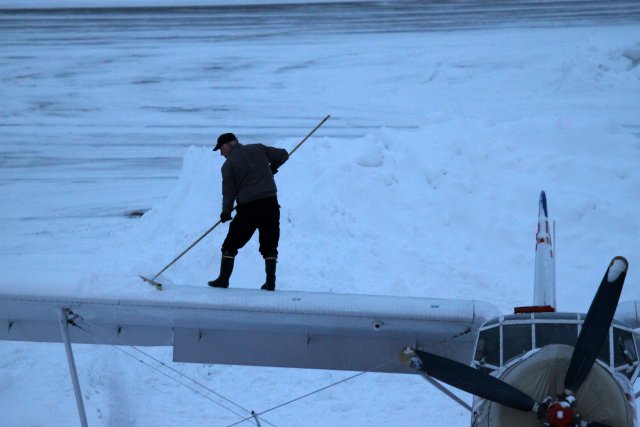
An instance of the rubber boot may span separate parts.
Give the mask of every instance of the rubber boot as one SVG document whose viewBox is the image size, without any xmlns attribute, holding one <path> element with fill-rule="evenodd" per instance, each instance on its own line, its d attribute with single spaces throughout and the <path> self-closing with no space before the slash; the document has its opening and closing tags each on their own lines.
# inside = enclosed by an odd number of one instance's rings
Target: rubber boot
<svg viewBox="0 0 640 427">
<path fill-rule="evenodd" d="M 276 265 L 277 261 L 276 258 L 265 258 L 265 262 L 266 282 L 262 285 L 261 289 L 266 290 L 273 291 L 275 290 L 276 272 Z"/>
<path fill-rule="evenodd" d="M 229 284 L 229 279 L 232 273 L 234 265 L 234 257 L 227 256 L 223 255 L 221 259 L 220 273 L 218 278 L 212 281 L 207 282 L 209 286 L 219 288 L 228 288 Z"/>
</svg>

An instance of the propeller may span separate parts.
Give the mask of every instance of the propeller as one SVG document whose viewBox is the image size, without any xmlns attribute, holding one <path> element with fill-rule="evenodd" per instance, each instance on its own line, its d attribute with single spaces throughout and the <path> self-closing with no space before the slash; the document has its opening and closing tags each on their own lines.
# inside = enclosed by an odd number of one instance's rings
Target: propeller
<svg viewBox="0 0 640 427">
<path fill-rule="evenodd" d="M 615 257 L 611 262 L 588 311 L 572 355 L 568 370 L 565 377 L 565 394 L 574 394 L 580 387 L 588 375 L 607 336 L 620 297 L 628 266 L 627 260 L 623 257 Z"/>
<path fill-rule="evenodd" d="M 627 259 L 619 256 L 613 258 L 602 280 L 585 318 L 565 377 L 565 392 L 558 400 L 552 403 L 548 398 L 541 402 L 537 402 L 526 394 L 500 379 L 467 365 L 421 350 L 406 350 L 402 357 L 412 362 L 415 368 L 424 372 L 430 376 L 459 389 L 496 403 L 524 412 L 533 412 L 551 423 L 553 418 L 566 413 L 573 419 L 574 395 L 587 377 L 608 334 L 623 286 L 628 266 Z M 598 421 L 589 423 L 582 421 L 580 427 L 611 427 Z M 566 425 L 566 417 L 564 423 L 551 425 Z M 419 362 L 414 359 L 413 355 L 418 357 Z"/>
<path fill-rule="evenodd" d="M 416 349 L 415 353 L 422 363 L 423 370 L 430 376 L 459 389 L 491 401 L 525 412 L 533 411 L 538 406 L 537 402 L 521 391 L 507 383 L 486 373 L 472 367 L 450 359 Z"/>
</svg>

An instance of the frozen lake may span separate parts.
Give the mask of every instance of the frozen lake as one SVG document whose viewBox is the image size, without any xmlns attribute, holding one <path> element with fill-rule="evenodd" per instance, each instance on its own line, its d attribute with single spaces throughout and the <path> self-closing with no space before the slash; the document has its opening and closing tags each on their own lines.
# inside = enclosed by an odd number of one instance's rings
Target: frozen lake
<svg viewBox="0 0 640 427">
<path fill-rule="evenodd" d="M 454 85 L 463 73 L 478 74 L 507 67 L 524 67 L 525 59 L 509 57 L 509 49 L 525 50 L 538 44 L 538 34 L 550 29 L 592 26 L 637 26 L 640 21 L 640 4 L 634 1 L 522 2 L 428 2 L 408 1 L 294 5 L 104 9 L 0 10 L 0 71 L 3 106 L 0 116 L 0 197 L 5 207 L 0 215 L 0 254 L 4 260 L 36 251 L 75 254 L 85 252 L 102 233 L 127 222 L 127 212 L 147 209 L 165 196 L 178 174 L 182 157 L 188 145 L 211 145 L 217 133 L 236 131 L 244 141 L 274 143 L 287 139 L 299 139 L 325 114 L 335 117 L 318 135 L 338 138 L 345 143 L 379 128 L 414 129 L 424 124 L 428 114 L 457 114 L 496 119 L 513 117 L 515 104 L 528 101 L 524 91 L 480 90 Z M 477 44 L 478 57 L 457 60 L 444 54 L 462 49 L 471 39 Z M 508 40 L 520 28 L 532 31 L 528 40 Z M 577 102 L 565 95 L 552 102 L 552 108 Z M 608 109 L 607 100 L 593 99 L 593 108 Z M 494 60 L 479 52 L 490 50 Z M 505 46 L 495 45 L 503 37 Z"/>
<path fill-rule="evenodd" d="M 82 237 L 88 229 L 90 237 L 126 220 L 127 212 L 148 209 L 165 195 L 176 177 L 187 145 L 210 145 L 218 133 L 232 130 L 248 141 L 272 143 L 287 138 L 301 138 L 318 119 L 329 113 L 335 118 L 319 135 L 350 139 L 380 128 L 415 128 L 422 124 L 430 99 L 423 91 L 398 92 L 397 87 L 415 85 L 417 76 L 412 70 L 428 67 L 424 81 L 435 78 L 443 60 L 431 60 L 433 52 L 451 48 L 432 44 L 423 36 L 428 33 L 499 28 L 546 28 L 597 25 L 627 25 L 640 23 L 640 4 L 634 1 L 524 2 L 494 2 L 482 6 L 470 1 L 447 2 L 408 1 L 297 5 L 55 10 L 0 10 L 0 71 L 3 106 L 0 116 L 0 197 L 3 206 L 0 221 L 2 257 L 38 250 L 85 251 Z M 442 107 L 461 113 L 477 107 L 458 100 Z M 384 78 L 385 70 L 372 73 L 367 70 L 387 68 L 394 84 Z M 496 113 L 509 115 L 508 109 Z"/>
</svg>

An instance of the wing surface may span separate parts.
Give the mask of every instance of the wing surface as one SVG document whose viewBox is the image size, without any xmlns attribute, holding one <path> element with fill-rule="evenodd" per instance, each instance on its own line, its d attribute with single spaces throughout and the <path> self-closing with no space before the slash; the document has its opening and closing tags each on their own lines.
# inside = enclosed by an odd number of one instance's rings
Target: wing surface
<svg viewBox="0 0 640 427">
<path fill-rule="evenodd" d="M 369 370 L 381 372 L 412 373 L 398 358 L 399 350 L 405 346 L 417 347 L 465 363 L 470 361 L 478 328 L 488 319 L 499 315 L 498 310 L 490 304 L 478 301 L 285 291 L 268 292 L 244 289 L 207 289 L 200 287 L 183 286 L 142 295 L 127 293 L 96 297 L 76 297 L 59 292 L 51 295 L 4 293 L 0 290 L 0 340 L 62 342 L 57 314 L 60 309 L 68 309 L 71 320 L 70 335 L 73 343 L 149 346 L 172 346 L 174 362 L 185 362 L 346 370 Z"/>
</svg>

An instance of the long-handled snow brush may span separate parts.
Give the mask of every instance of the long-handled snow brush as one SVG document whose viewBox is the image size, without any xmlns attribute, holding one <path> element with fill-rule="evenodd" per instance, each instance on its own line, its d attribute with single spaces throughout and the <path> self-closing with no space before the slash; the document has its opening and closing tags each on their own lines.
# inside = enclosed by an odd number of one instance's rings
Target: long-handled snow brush
<svg viewBox="0 0 640 427">
<path fill-rule="evenodd" d="M 151 279 L 141 275 L 138 276 L 146 282 L 154 286 L 159 290 L 162 290 L 162 284 L 156 281 L 159 276 L 176 262 L 192 248 L 198 243 L 219 225 L 223 220 L 219 220 L 187 248 L 155 275 Z M 234 207 L 232 211 L 236 209 Z"/>
<path fill-rule="evenodd" d="M 152 285 L 158 290 L 162 290 L 163 285 L 156 280 L 158 277 L 203 239 L 223 221 L 221 219 L 210 228 L 174 259 L 151 278 L 140 275 L 139 276 L 142 280 Z M 328 114 L 324 119 L 309 132 L 294 148 L 289 154 L 290 157 L 312 134 L 330 118 Z M 235 206 L 232 210 L 236 210 Z"/>
</svg>

